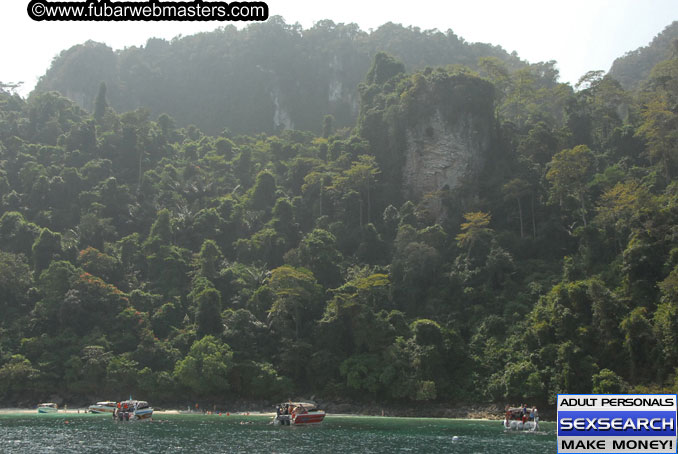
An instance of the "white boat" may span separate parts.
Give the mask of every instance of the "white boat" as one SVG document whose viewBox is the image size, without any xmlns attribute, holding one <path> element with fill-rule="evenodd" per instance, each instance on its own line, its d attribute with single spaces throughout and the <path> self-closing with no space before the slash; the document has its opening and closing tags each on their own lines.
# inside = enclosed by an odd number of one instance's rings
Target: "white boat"
<svg viewBox="0 0 678 454">
<path fill-rule="evenodd" d="M 539 428 L 539 418 L 536 406 L 531 409 L 525 407 L 507 407 L 505 410 L 505 418 L 503 422 L 503 425 L 506 430 L 531 431 L 537 431 Z"/>
<path fill-rule="evenodd" d="M 115 411 L 113 414 L 113 419 L 120 421 L 133 421 L 150 420 L 152 419 L 153 409 L 146 401 L 139 401 L 131 399 L 117 403 Z"/>
<path fill-rule="evenodd" d="M 276 409 L 276 415 L 273 419 L 273 425 L 312 425 L 319 424 L 323 421 L 326 414 L 323 410 L 319 409 L 315 403 L 309 402 L 289 402 L 279 404 Z"/>
<path fill-rule="evenodd" d="M 510 420 L 509 422 L 505 421 L 504 424 L 505 429 L 509 430 L 528 431 L 534 431 L 538 430 L 538 422 L 532 421 L 528 421 L 524 422 L 516 420 Z"/>
<path fill-rule="evenodd" d="M 56 403 L 40 403 L 37 408 L 39 414 L 56 413 L 57 413 L 58 409 L 58 407 Z"/>
<path fill-rule="evenodd" d="M 117 407 L 117 402 L 113 401 L 101 401 L 89 406 L 88 409 L 89 412 L 97 414 L 106 414 L 104 413 L 113 414 Z"/>
</svg>

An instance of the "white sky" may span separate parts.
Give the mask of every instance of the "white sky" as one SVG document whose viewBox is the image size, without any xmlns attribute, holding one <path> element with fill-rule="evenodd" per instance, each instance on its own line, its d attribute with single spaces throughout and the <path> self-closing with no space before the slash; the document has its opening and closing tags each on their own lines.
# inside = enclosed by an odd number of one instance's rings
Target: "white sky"
<svg viewBox="0 0 678 454">
<path fill-rule="evenodd" d="M 546 0 L 419 0 L 411 2 L 376 0 L 268 0 L 270 15 L 282 15 L 288 23 L 299 22 L 305 29 L 322 18 L 345 23 L 355 22 L 364 30 L 374 29 L 388 21 L 428 29 L 451 30 L 470 42 L 486 42 L 501 46 L 509 52 L 516 50 L 520 57 L 531 62 L 554 60 L 558 62 L 562 81 L 574 83 L 588 70 L 608 70 L 614 59 L 628 51 L 648 44 L 652 38 L 678 17 L 678 0 L 570 0 L 566 2 Z M 26 8 L 29 0 L 0 0 L 0 82 L 24 81 L 23 95 L 27 94 L 47 69 L 51 61 L 61 50 L 90 39 L 106 43 L 115 49 L 144 44 L 149 37 L 171 38 L 214 29 L 227 23 L 173 22 L 156 23 L 118 22 L 34 22 L 27 15 Z"/>
</svg>

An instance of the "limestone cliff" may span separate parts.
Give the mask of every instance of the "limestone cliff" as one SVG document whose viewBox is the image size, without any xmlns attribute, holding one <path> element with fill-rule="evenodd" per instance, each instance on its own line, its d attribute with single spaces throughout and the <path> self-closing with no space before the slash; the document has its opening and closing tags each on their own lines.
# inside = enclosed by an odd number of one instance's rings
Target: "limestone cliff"
<svg viewBox="0 0 678 454">
<path fill-rule="evenodd" d="M 477 177 L 485 164 L 491 137 L 490 122 L 473 114 L 464 115 L 454 124 L 445 121 L 439 109 L 430 118 L 406 130 L 405 163 L 403 167 L 403 186 L 406 198 L 420 200 L 424 195 L 446 189 L 455 189 L 464 181 Z"/>
<path fill-rule="evenodd" d="M 403 199 L 418 202 L 431 194 L 440 201 L 440 191 L 451 190 L 477 182 L 489 157 L 494 141 L 494 88 L 489 82 L 466 73 L 455 73 L 440 69 L 423 71 L 410 76 L 401 73 L 392 76 L 383 84 L 373 83 L 362 87 L 361 96 L 362 105 L 359 126 L 361 135 L 369 140 L 373 151 L 377 157 L 385 178 L 400 186 Z M 437 203 L 434 213 L 440 215 L 441 205 Z"/>
</svg>

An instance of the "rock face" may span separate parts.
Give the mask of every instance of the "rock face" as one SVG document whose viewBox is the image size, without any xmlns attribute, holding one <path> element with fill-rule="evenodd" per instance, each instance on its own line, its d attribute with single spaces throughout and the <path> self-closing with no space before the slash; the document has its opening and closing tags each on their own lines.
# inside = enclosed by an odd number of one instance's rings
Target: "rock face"
<svg viewBox="0 0 678 454">
<path fill-rule="evenodd" d="M 464 180 L 475 179 L 483 168 L 490 147 L 491 123 L 486 119 L 471 113 L 460 116 L 455 123 L 445 121 L 439 109 L 428 120 L 420 122 L 406 131 L 405 163 L 403 167 L 403 178 L 405 197 L 410 199 L 419 200 L 425 195 L 447 189 L 456 189 Z"/>
<path fill-rule="evenodd" d="M 273 118 L 273 124 L 276 129 L 294 129 L 294 124 L 289 113 L 281 104 L 280 99 L 280 91 L 277 86 L 271 94 L 271 98 L 275 107 Z"/>
<path fill-rule="evenodd" d="M 382 180 L 401 193 L 404 201 L 423 202 L 432 216 L 440 218 L 445 216 L 445 194 L 463 186 L 464 192 L 471 196 L 492 153 L 496 137 L 494 86 L 490 82 L 473 75 L 443 68 L 429 69 L 409 75 L 398 69 L 397 61 L 387 56 L 381 56 L 374 64 L 368 75 L 367 83 L 361 86 L 361 109 L 358 125 L 359 134 L 368 140 L 382 172 Z M 386 74 L 379 80 L 371 80 L 369 74 Z"/>
</svg>

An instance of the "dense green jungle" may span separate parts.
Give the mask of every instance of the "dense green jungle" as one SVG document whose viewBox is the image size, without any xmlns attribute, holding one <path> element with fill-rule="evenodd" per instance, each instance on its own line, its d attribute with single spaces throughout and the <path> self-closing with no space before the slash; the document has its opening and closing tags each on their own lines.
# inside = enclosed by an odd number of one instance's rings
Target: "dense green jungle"
<svg viewBox="0 0 678 454">
<path fill-rule="evenodd" d="M 297 395 L 325 400 L 395 404 L 553 404 L 556 393 L 677 392 L 678 381 L 678 22 L 668 27 L 649 45 L 619 58 L 610 72 L 590 71 L 574 86 L 559 82 L 556 62 L 528 63 L 496 46 L 468 43 L 453 34 L 388 24 L 368 34 L 354 26 L 324 21 L 305 31 L 276 18 L 238 30 L 233 27 L 117 51 L 90 41 L 57 55 L 33 93 L 24 100 L 8 82 L 0 86 L 0 403 L 24 406 L 55 396 L 73 404 L 130 395 L 165 405 L 189 402 L 274 401 Z"/>
</svg>

